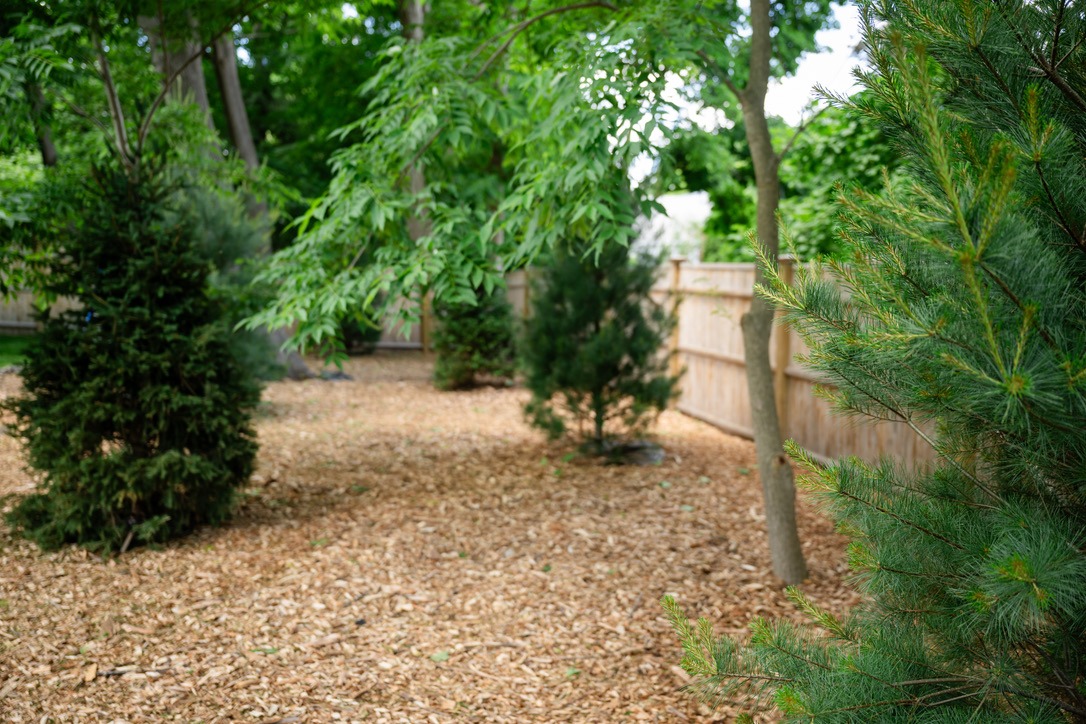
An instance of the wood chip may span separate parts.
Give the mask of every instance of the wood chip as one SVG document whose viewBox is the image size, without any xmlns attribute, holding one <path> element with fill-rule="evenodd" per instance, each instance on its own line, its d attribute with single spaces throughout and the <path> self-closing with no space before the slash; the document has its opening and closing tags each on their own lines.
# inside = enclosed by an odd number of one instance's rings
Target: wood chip
<svg viewBox="0 0 1086 724">
<path fill-rule="evenodd" d="M 503 723 L 571 721 L 727 721 L 736 713 L 727 706 L 713 713 L 681 689 L 681 651 L 657 603 L 664 593 L 674 593 L 691 617 L 709 617 L 719 631 L 744 634 L 754 616 L 802 618 L 772 578 L 757 475 L 753 445 L 672 411 L 662 416 L 657 435 L 668 456 L 660 466 L 616 467 L 579 457 L 573 444 L 550 444 L 523 423 L 524 389 L 484 388 L 462 393 L 438 393 L 428 381 L 432 362 L 418 353 L 381 353 L 344 364 L 353 381 L 282 382 L 268 385 L 255 424 L 261 445 L 255 478 L 230 525 L 198 532 L 155 550 L 133 547 L 116 563 L 71 548 L 45 554 L 0 525 L 0 671 L 10 677 L 0 685 L 5 721 L 39 721 L 43 712 L 66 712 L 80 721 L 122 711 L 126 721 L 250 721 L 259 724 L 329 721 L 470 721 Z M 857 599 L 843 584 L 845 541 L 800 498 L 800 529 L 812 575 L 802 590 L 818 605 L 840 614 Z M 16 438 L 0 435 L 0 497 L 34 489 Z M 0 398 L 19 392 L 15 375 L 0 376 Z"/>
</svg>

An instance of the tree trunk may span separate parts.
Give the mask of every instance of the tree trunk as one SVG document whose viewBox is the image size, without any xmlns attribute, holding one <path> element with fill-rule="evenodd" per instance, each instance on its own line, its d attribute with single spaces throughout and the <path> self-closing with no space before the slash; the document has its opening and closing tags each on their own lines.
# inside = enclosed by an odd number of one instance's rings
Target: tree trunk
<svg viewBox="0 0 1086 724">
<path fill-rule="evenodd" d="M 241 88 L 237 67 L 237 56 L 232 33 L 228 31 L 214 40 L 212 47 L 215 73 L 230 137 L 237 154 L 244 162 L 248 171 L 252 174 L 260 165 Z M 249 195 L 246 200 L 248 215 L 252 218 L 266 216 L 268 209 L 265 203 Z"/>
<path fill-rule="evenodd" d="M 259 161 L 241 88 L 237 67 L 237 57 L 232 33 L 228 32 L 215 39 L 212 47 L 216 76 L 231 139 L 238 154 L 251 172 L 259 168 Z M 291 336 L 290 328 L 281 328 L 271 331 L 264 329 L 264 333 L 276 349 L 277 362 L 285 368 L 289 378 L 295 380 L 314 378 L 318 375 L 311 370 L 301 355 L 296 350 L 284 350 L 283 346 Z M 266 204 L 251 198 L 247 202 L 249 217 L 266 216 L 267 210 Z"/>
<path fill-rule="evenodd" d="M 275 347 L 277 356 L 277 363 L 285 367 L 288 378 L 294 380 L 304 380 L 319 376 L 310 369 L 304 359 L 297 351 L 291 350 L 283 351 L 283 345 L 292 337 L 291 328 L 285 327 L 270 331 L 262 327 L 261 329 Z"/>
<path fill-rule="evenodd" d="M 250 171 L 260 166 L 246 108 L 242 94 L 237 67 L 237 57 L 232 34 L 228 31 L 216 39 L 213 45 L 214 66 L 229 132 L 234 147 Z"/>
<path fill-rule="evenodd" d="M 55 167 L 58 161 L 58 154 L 52 137 L 51 128 L 45 119 L 48 108 L 48 104 L 40 86 L 32 83 L 26 86 L 25 91 L 30 103 L 32 122 L 42 158 L 43 165 L 47 167 Z"/>
<path fill-rule="evenodd" d="M 403 28 L 403 35 L 408 42 L 417 44 L 422 42 L 424 35 L 423 25 L 425 18 L 426 8 L 422 0 L 401 0 L 400 7 L 400 17 Z M 430 230 L 429 222 L 424 213 L 411 213 L 407 221 L 408 233 L 411 239 L 416 240 L 428 234 Z M 426 179 L 423 171 L 416 163 L 408 168 L 409 188 L 412 195 L 416 196 L 426 188 Z"/>
<path fill-rule="evenodd" d="M 763 493 L 770 548 L 774 573 L 788 585 L 797 584 L 805 579 L 807 570 L 798 535 L 795 512 L 795 486 L 791 463 L 784 451 L 776 403 L 769 347 L 775 310 L 763 299 L 755 293 L 750 310 L 741 320 L 749 395 L 753 421 L 753 432 Z M 749 81 L 740 98 L 755 173 L 757 194 L 757 238 L 775 264 L 780 250 L 777 216 L 779 202 L 779 157 L 774 150 L 765 114 L 765 98 L 768 86 L 771 45 L 769 0 L 751 0 L 752 38 Z M 759 266 L 756 271 L 755 284 L 764 283 L 764 274 Z"/>
<path fill-rule="evenodd" d="M 213 131 L 214 128 L 203 70 L 202 45 L 197 28 L 194 23 L 189 38 L 181 39 L 164 37 L 159 19 L 153 16 L 139 16 L 138 23 L 147 35 L 150 43 L 154 65 L 163 76 L 164 82 L 195 54 L 200 56 L 182 70 L 170 89 L 177 97 L 196 104 L 203 112 L 204 121 Z"/>
</svg>

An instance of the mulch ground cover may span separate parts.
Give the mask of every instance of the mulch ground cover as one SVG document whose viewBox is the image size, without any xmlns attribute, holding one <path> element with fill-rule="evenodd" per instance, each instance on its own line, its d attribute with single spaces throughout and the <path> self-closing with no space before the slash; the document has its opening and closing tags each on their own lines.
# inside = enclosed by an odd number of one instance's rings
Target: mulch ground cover
<svg viewBox="0 0 1086 724">
<path fill-rule="evenodd" d="M 682 691 L 681 653 L 657 602 L 664 593 L 675 594 L 691 616 L 708 616 L 722 633 L 743 634 L 753 616 L 800 618 L 771 575 L 753 445 L 674 412 L 664 415 L 656 431 L 667 455 L 659 466 L 611 466 L 579 456 L 572 445 L 549 444 L 521 419 L 524 390 L 488 388 L 458 393 L 438 393 L 429 383 L 430 364 L 421 354 L 388 352 L 346 363 L 351 381 L 284 382 L 268 385 L 256 421 L 261 447 L 257 470 L 231 525 L 204 530 L 159 549 L 140 548 L 108 561 L 74 548 L 44 554 L 0 525 L 0 722 L 500 722 L 727 721 L 730 709 L 709 710 Z M 800 530 L 812 575 L 802 589 L 816 602 L 838 612 L 856 600 L 844 586 L 844 542 L 827 520 L 800 501 Z M 0 495 L 25 494 L 34 486 L 15 439 L 0 434 Z M 18 377 L 3 375 L 0 396 L 18 392 Z"/>
</svg>

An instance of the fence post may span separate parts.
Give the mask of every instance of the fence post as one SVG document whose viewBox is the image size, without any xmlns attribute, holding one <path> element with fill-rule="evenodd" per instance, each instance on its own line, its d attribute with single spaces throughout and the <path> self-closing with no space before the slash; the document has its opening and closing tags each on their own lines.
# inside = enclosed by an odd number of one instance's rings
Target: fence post
<svg viewBox="0 0 1086 724">
<path fill-rule="evenodd" d="M 673 313 L 675 317 L 675 325 L 671 333 L 669 344 L 669 374 L 674 377 L 680 374 L 682 368 L 679 356 L 680 328 L 678 321 L 679 308 L 681 299 L 681 290 L 680 286 L 681 276 L 681 266 L 685 259 L 681 257 L 674 257 L 670 260 L 672 265 L 669 291 L 669 295 Z"/>
<path fill-rule="evenodd" d="M 791 361 L 791 329 L 785 324 L 779 323 L 776 330 L 777 336 L 774 354 L 774 385 L 779 423 L 782 435 L 787 435 L 788 427 L 788 409 L 787 398 L 789 381 L 787 369 Z M 790 255 L 781 255 L 778 260 L 780 277 L 786 285 L 791 286 L 794 272 L 794 258 Z M 778 312 L 778 316 L 782 316 L 782 312 Z"/>
</svg>

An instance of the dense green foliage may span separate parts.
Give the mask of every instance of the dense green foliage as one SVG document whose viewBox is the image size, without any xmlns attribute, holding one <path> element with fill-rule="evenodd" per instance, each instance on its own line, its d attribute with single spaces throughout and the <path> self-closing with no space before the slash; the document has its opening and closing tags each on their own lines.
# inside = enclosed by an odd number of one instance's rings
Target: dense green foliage
<svg viewBox="0 0 1086 724">
<path fill-rule="evenodd" d="M 841 187 L 877 192 L 884 183 L 884 171 L 895 172 L 899 158 L 885 134 L 872 120 L 848 108 L 832 106 L 819 113 L 799 132 L 775 118 L 771 128 L 779 148 L 792 143 L 781 162 L 781 193 L 780 216 L 800 259 L 842 254 L 837 198 Z M 714 208 L 704 228 L 706 237 L 701 259 L 708 262 L 754 261 L 755 254 L 748 242 L 755 225 L 755 182 L 753 169 L 748 158 L 742 120 L 737 120 L 734 126 L 709 132 L 696 127 L 677 134 L 663 151 L 657 182 L 663 190 L 707 191 Z"/>
<path fill-rule="evenodd" d="M 434 370 L 434 381 L 437 388 L 449 390 L 464 389 L 474 386 L 481 378 L 510 379 L 516 370 L 516 351 L 514 341 L 513 311 L 502 288 L 496 288 L 489 294 L 479 288 L 474 303 L 437 301 L 433 308 L 436 325 L 433 335 L 433 348 L 436 355 Z"/>
<path fill-rule="evenodd" d="M 836 386 L 831 398 L 846 413 L 900 421 L 930 439 L 938 458 L 934 467 L 841 460 L 822 469 L 795 451 L 815 471 L 804 482 L 852 539 L 850 562 L 866 601 L 842 619 L 821 610 L 795 591 L 792 598 L 812 617 L 808 627 L 759 621 L 748 647 L 713 639 L 708 621 L 692 628 L 672 600 L 666 604 L 686 652 L 684 663 L 708 698 L 765 694 L 788 721 L 1063 722 L 1086 720 L 1086 234 L 1086 18 L 1068 1 L 877 0 L 866 31 L 875 69 L 865 80 L 871 95 L 857 104 L 906 149 L 906 177 L 883 196 L 856 194 L 847 203 L 849 265 L 830 263 L 799 275 L 794 289 L 777 280 L 767 292 L 784 309 L 810 345 L 809 363 Z"/>
<path fill-rule="evenodd" d="M 332 176 L 331 158 L 344 141 L 332 133 L 355 119 L 368 108 L 369 96 L 359 89 L 376 71 L 381 61 L 380 52 L 391 38 L 400 36 L 394 2 L 356 3 L 357 8 L 368 13 L 351 17 L 344 16 L 344 3 L 338 0 L 302 0 L 271 3 L 253 9 L 238 25 L 238 43 L 246 59 L 237 67 L 257 152 L 280 186 L 283 215 L 276 225 L 272 243 L 277 250 L 293 241 L 296 229 L 290 225 L 326 188 Z M 228 128 L 221 104 L 211 102 L 216 129 Z M 214 75 L 209 63 L 205 70 L 210 90 L 216 87 Z"/>
<path fill-rule="evenodd" d="M 381 292 L 395 298 L 427 289 L 440 298 L 467 301 L 481 285 L 488 291 L 498 283 L 499 270 L 514 269 L 567 239 L 579 238 L 596 248 L 632 239 L 636 215 L 657 212 L 647 186 L 637 189 L 637 203 L 605 181 L 672 133 L 676 107 L 667 97 L 668 84 L 682 77 L 686 94 L 713 108 L 736 107 L 736 98 L 726 86 L 746 83 L 749 42 L 747 4 L 736 0 L 673 0 L 629 3 L 475 2 L 434 3 L 425 21 L 421 43 L 392 39 L 381 54 L 378 70 L 362 88 L 367 110 L 336 134 L 349 142 L 334 157 L 330 187 L 303 218 L 298 243 L 277 253 L 264 276 L 279 292 L 275 303 L 249 323 L 298 326 L 297 344 L 317 344 L 336 333 L 338 314 L 369 303 Z M 828 0 L 772 2 L 773 46 L 772 75 L 792 73 L 801 53 L 815 49 L 814 32 L 825 24 L 831 7 Z M 431 221 L 419 239 L 408 233 L 407 220 L 419 212 Z"/>
<path fill-rule="evenodd" d="M 561 437 L 572 424 L 598 453 L 608 438 L 634 436 L 643 432 L 674 396 L 678 379 L 668 374 L 669 356 L 660 353 L 676 320 L 669 311 L 649 297 L 656 278 L 659 259 L 632 253 L 628 247 L 613 243 L 602 250 L 598 258 L 571 250 L 557 250 L 544 268 L 538 289 L 532 295 L 532 317 L 527 321 L 522 353 L 525 367 L 525 384 L 533 395 L 525 410 L 531 423 L 553 438 Z"/>
<path fill-rule="evenodd" d="M 79 308 L 45 317 L 42 333 L 28 349 L 23 374 L 26 394 L 10 403 L 32 467 L 44 473 L 41 491 L 21 501 L 10 516 L 11 523 L 46 548 L 72 542 L 108 552 L 129 543 L 160 541 L 189 531 L 198 524 L 223 522 L 230 513 L 236 487 L 248 479 L 256 448 L 247 412 L 257 403 L 258 389 L 232 355 L 225 309 L 209 292 L 210 259 L 199 246 L 192 216 L 177 207 L 177 194 L 143 166 L 141 179 L 133 180 L 124 173 L 99 168 L 79 200 L 85 216 L 80 229 L 58 251 L 51 274 L 50 292 L 77 298 Z"/>
</svg>

